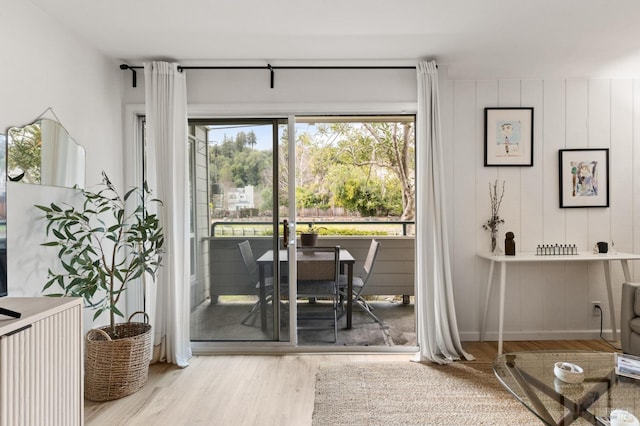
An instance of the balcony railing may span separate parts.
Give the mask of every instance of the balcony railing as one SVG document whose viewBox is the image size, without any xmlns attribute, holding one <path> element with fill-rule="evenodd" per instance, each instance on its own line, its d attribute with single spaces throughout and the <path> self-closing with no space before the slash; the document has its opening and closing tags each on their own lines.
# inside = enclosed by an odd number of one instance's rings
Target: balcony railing
<svg viewBox="0 0 640 426">
<path fill-rule="evenodd" d="M 349 251 L 356 260 L 354 271 L 357 275 L 361 270 L 369 249 L 371 238 L 375 238 L 381 242 L 381 250 L 377 258 L 375 267 L 364 294 L 371 295 L 414 295 L 415 259 L 415 236 L 387 235 L 382 236 L 364 235 L 320 235 L 317 245 L 326 246 L 339 246 Z M 210 281 L 208 295 L 214 299 L 219 295 L 236 295 L 255 294 L 255 283 L 250 283 L 245 276 L 245 267 L 237 244 L 245 240 L 250 241 L 254 257 L 258 258 L 265 252 L 273 248 L 273 243 L 270 235 L 242 235 L 238 233 L 234 235 L 213 236 L 205 238 L 208 245 Z"/>
<path fill-rule="evenodd" d="M 310 224 L 320 227 L 342 227 L 359 230 L 358 235 L 367 235 L 366 230 L 370 230 L 370 235 L 410 236 L 414 234 L 412 229 L 415 224 L 415 221 L 388 221 L 384 220 L 352 221 L 317 221 L 300 221 L 296 222 L 299 231 L 304 230 L 304 228 Z M 273 223 L 266 221 L 252 221 L 231 220 L 227 221 L 212 222 L 210 235 L 214 237 L 235 236 L 265 236 L 272 235 L 273 227 Z"/>
</svg>

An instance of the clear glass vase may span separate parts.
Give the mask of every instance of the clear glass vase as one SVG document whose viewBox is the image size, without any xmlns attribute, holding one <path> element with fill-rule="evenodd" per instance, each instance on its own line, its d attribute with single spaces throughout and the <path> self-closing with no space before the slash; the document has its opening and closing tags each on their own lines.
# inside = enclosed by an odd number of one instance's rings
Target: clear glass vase
<svg viewBox="0 0 640 426">
<path fill-rule="evenodd" d="M 503 253 L 499 246 L 498 241 L 498 230 L 496 229 L 492 229 L 491 232 L 490 248 L 490 252 L 495 255 L 499 255 Z"/>
</svg>

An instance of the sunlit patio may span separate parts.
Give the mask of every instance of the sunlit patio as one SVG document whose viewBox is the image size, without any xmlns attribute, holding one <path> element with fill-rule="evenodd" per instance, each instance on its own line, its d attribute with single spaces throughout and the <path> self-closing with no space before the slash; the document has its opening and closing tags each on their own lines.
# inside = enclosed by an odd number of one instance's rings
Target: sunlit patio
<svg viewBox="0 0 640 426">
<path fill-rule="evenodd" d="M 266 300 L 264 305 L 256 304 L 260 299 L 256 281 L 250 280 L 238 244 L 248 241 L 256 259 L 271 249 L 273 242 L 268 236 L 235 236 L 209 237 L 207 241 L 209 281 L 206 285 L 192 288 L 191 340 L 201 342 L 254 342 L 287 341 L 289 337 L 289 304 L 287 296 L 282 296 L 279 308 L 279 336 L 274 332 L 273 324 L 278 322 L 274 316 L 271 300 Z M 333 346 L 374 347 L 415 346 L 414 291 L 414 238 L 410 236 L 376 236 L 381 248 L 363 296 L 373 306 L 375 316 L 381 320 L 380 324 L 370 315 L 354 304 L 352 311 L 352 329 L 347 329 L 347 312 L 339 307 L 338 337 L 334 343 L 333 328 L 324 328 L 323 323 L 313 325 L 313 329 L 305 329 L 299 321 L 298 344 L 302 346 L 328 345 Z M 354 275 L 358 275 L 362 269 L 371 241 L 371 236 L 321 236 L 318 245 L 339 246 L 349 252 L 355 260 L 353 267 Z M 311 302 L 301 298 L 296 305 L 298 319 L 322 307 L 326 302 L 320 299 Z M 286 272 L 286 262 L 282 262 L 282 269 Z"/>
<path fill-rule="evenodd" d="M 381 325 L 359 307 L 354 306 L 352 328 L 347 330 L 345 316 L 339 320 L 338 341 L 333 343 L 333 333 L 330 329 L 316 330 L 298 330 L 298 345 L 303 346 L 364 346 L 369 347 L 416 346 L 414 307 L 413 300 L 408 304 L 403 304 L 401 297 L 381 296 L 370 302 L 376 315 L 382 321 Z M 254 302 L 240 301 L 222 301 L 217 303 L 203 302 L 192 314 L 191 331 L 192 341 L 244 341 L 269 340 L 272 334 L 272 329 L 269 325 L 264 331 L 261 326 L 260 315 L 248 315 Z M 324 302 L 318 300 L 315 304 L 299 301 L 297 308 L 300 313 L 305 313 Z M 283 319 L 281 332 L 288 336 L 287 322 Z"/>
</svg>

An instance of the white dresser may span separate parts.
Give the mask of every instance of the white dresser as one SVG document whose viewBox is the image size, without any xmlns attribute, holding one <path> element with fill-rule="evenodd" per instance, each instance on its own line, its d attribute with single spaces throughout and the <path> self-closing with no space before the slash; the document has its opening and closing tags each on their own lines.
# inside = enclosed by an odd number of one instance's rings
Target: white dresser
<svg viewBox="0 0 640 426">
<path fill-rule="evenodd" d="M 6 297 L 0 299 L 0 307 L 21 313 L 21 318 L 16 319 L 0 315 L 0 426 L 29 425 L 58 425 L 63 426 L 82 425 L 84 420 L 83 376 L 82 372 L 83 362 L 82 300 L 78 298 L 56 298 L 50 297 L 16 298 Z"/>
</svg>

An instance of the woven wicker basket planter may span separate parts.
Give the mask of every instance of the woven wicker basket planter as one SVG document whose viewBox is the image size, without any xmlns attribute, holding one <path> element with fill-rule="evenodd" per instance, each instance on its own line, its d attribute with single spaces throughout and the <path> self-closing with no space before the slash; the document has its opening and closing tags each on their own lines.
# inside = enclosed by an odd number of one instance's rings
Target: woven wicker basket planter
<svg viewBox="0 0 640 426">
<path fill-rule="evenodd" d="M 145 384 L 148 376 L 149 363 L 152 356 L 152 340 L 151 327 L 147 322 L 143 323 L 131 322 L 131 318 L 138 313 L 134 313 L 126 323 L 115 324 L 115 335 L 109 326 L 90 330 L 86 335 L 85 358 L 85 398 L 92 401 L 107 401 L 121 398 L 136 392 Z M 145 320 L 149 320 L 145 313 Z"/>
</svg>

